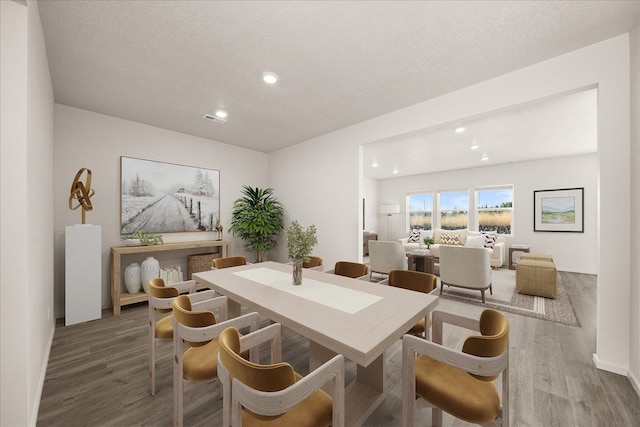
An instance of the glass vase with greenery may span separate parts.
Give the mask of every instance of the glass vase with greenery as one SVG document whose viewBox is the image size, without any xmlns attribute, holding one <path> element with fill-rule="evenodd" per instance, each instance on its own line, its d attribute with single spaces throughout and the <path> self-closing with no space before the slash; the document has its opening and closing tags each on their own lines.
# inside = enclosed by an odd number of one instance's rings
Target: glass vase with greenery
<svg viewBox="0 0 640 427">
<path fill-rule="evenodd" d="M 278 246 L 275 237 L 284 229 L 284 209 L 282 205 L 273 194 L 273 188 L 262 189 L 257 187 L 243 186 L 243 196 L 234 202 L 233 207 L 231 224 L 229 231 L 234 235 L 238 236 L 245 241 L 244 248 L 255 254 L 255 262 L 262 262 L 265 252 Z"/>
<path fill-rule="evenodd" d="M 302 278 L 302 267 L 304 262 L 308 262 L 310 259 L 309 257 L 314 247 L 317 243 L 316 225 L 309 225 L 305 231 L 295 219 L 286 231 L 288 254 L 289 259 L 291 259 L 293 264 L 293 284 L 297 285 L 301 284 Z"/>
</svg>

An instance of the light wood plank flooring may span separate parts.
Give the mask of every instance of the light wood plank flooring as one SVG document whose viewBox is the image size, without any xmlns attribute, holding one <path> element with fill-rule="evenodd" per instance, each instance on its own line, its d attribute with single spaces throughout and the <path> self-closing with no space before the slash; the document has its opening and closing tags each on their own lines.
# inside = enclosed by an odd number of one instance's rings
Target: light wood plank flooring
<svg viewBox="0 0 640 427">
<path fill-rule="evenodd" d="M 60 321 L 56 329 L 40 406 L 38 426 L 167 426 L 172 425 L 171 342 L 161 343 L 158 350 L 157 371 L 158 376 L 156 397 L 151 397 L 148 390 L 147 355 L 147 304 L 123 308 L 122 316 L 114 317 L 106 310 L 102 319 L 84 324 L 64 327 Z M 507 313 L 511 323 L 511 426 L 640 426 L 640 400 L 626 377 L 597 370 L 592 364 L 592 355 L 595 350 L 595 320 L 596 286 L 595 276 L 561 272 L 582 327 L 577 328 Z M 366 426 L 401 426 L 401 346 L 399 341 L 387 351 L 387 398 L 368 420 Z M 221 401 L 216 396 L 218 385 L 214 383 L 187 384 L 185 398 L 185 425 L 214 426 L 221 424 Z M 307 374 L 308 341 L 290 331 L 285 331 L 282 356 L 302 374 Z M 439 309 L 476 316 L 482 307 L 442 299 Z M 458 344 L 465 334 L 462 330 L 447 327 L 445 334 L 450 345 Z M 431 426 L 429 408 L 420 411 L 417 426 Z M 445 414 L 444 423 L 448 426 L 468 425 Z M 355 366 L 350 361 L 347 366 L 347 382 L 355 376 Z"/>
</svg>

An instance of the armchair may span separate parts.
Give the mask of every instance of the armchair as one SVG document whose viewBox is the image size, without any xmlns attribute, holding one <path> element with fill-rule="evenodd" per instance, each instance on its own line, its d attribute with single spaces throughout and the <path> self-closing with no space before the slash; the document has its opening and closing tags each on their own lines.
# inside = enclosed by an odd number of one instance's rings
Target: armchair
<svg viewBox="0 0 640 427">
<path fill-rule="evenodd" d="M 439 249 L 440 251 L 440 276 L 441 282 L 440 295 L 445 285 L 478 290 L 481 292 L 482 302 L 485 303 L 485 290 L 489 289 L 492 295 L 492 277 L 489 252 L 483 248 L 441 245 Z"/>
<path fill-rule="evenodd" d="M 380 284 L 387 284 L 391 286 L 397 287 L 417 292 L 430 293 L 437 288 L 437 276 L 432 274 L 415 271 L 403 270 L 392 270 L 389 274 L 388 279 L 380 282 Z M 428 318 L 420 320 L 417 324 L 412 327 L 407 333 L 429 339 L 429 329 Z"/>
<path fill-rule="evenodd" d="M 344 427 L 344 359 L 342 355 L 337 355 L 305 377 L 298 375 L 289 364 L 281 362 L 281 325 L 276 323 L 242 337 L 235 328 L 228 328 L 220 334 L 219 373 L 223 388 L 223 427 L 229 426 L 229 419 L 232 426 L 251 425 L 273 425 L 306 427 L 327 426 Z M 265 365 L 251 362 L 240 356 L 240 352 L 256 347 L 265 342 L 271 342 L 271 364 Z M 321 389 L 326 383 L 330 383 L 331 396 Z"/>
<path fill-rule="evenodd" d="M 442 426 L 442 410 L 457 418 L 471 423 L 509 426 L 509 321 L 501 312 L 488 309 L 483 311 L 478 320 L 439 311 L 433 312 L 433 342 L 408 335 L 403 336 L 402 360 L 403 426 L 414 426 L 417 397 L 425 401 L 432 407 L 432 426 Z M 442 332 L 443 322 L 480 332 L 480 335 L 472 335 L 465 340 L 461 351 L 442 346 Z M 502 404 L 493 381 L 502 373 Z"/>
<path fill-rule="evenodd" d="M 233 267 L 245 265 L 247 264 L 245 256 L 230 256 L 232 257 L 214 258 L 212 261 L 212 269 L 220 269 Z"/>
<path fill-rule="evenodd" d="M 369 266 L 365 264 L 361 263 L 352 262 L 346 261 L 337 261 L 334 268 L 335 269 L 327 271 L 327 273 L 333 274 L 364 280 L 369 280 Z"/>
<path fill-rule="evenodd" d="M 393 270 L 408 270 L 408 260 L 404 248 L 400 243 L 393 241 L 385 241 L 371 240 L 369 243 L 369 254 L 370 278 L 373 273 L 378 273 L 387 275 Z"/>
</svg>

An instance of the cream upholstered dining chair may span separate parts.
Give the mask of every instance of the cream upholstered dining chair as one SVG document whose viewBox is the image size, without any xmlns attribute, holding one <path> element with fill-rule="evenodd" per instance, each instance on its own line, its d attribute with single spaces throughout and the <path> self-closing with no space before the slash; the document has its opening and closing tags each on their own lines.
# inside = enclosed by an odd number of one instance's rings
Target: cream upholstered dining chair
<svg viewBox="0 0 640 427">
<path fill-rule="evenodd" d="M 369 266 L 365 264 L 361 263 L 352 262 L 346 261 L 338 261 L 335 265 L 334 269 L 326 272 L 347 277 L 359 279 L 369 279 Z"/>
<path fill-rule="evenodd" d="M 379 283 L 418 292 L 430 293 L 437 288 L 437 276 L 427 273 L 417 271 L 401 270 L 390 270 L 388 278 Z M 425 318 L 420 320 L 417 324 L 412 327 L 407 333 L 429 339 L 429 330 L 428 319 Z"/>
<path fill-rule="evenodd" d="M 189 293 L 192 302 L 196 302 L 202 300 L 213 297 L 214 291 L 207 291 L 196 294 L 196 282 L 192 280 L 176 283 L 166 287 L 164 280 L 160 277 L 149 280 L 148 312 L 149 360 L 150 388 L 151 395 L 155 396 L 156 383 L 155 372 L 156 368 L 155 355 L 157 342 L 160 340 L 171 340 L 173 337 L 173 328 L 171 312 L 172 310 L 171 304 L 174 298 L 184 293 Z"/>
<path fill-rule="evenodd" d="M 398 241 L 387 241 L 371 240 L 369 243 L 369 255 L 370 277 L 373 273 L 377 273 L 385 275 L 389 274 L 391 270 L 408 270 L 408 260 L 403 246 Z"/>
<path fill-rule="evenodd" d="M 303 263 L 303 268 L 306 268 L 321 269 L 323 264 L 323 261 L 321 257 L 313 256 L 309 256 L 309 261 Z"/>
<path fill-rule="evenodd" d="M 245 256 L 229 256 L 231 257 L 215 258 L 212 261 L 212 269 L 221 269 L 239 266 L 245 265 L 247 264 Z"/>
<path fill-rule="evenodd" d="M 344 426 L 344 356 L 337 355 L 304 377 L 295 372 L 289 363 L 281 362 L 281 325 L 276 323 L 242 337 L 235 328 L 228 328 L 220 334 L 219 374 L 223 387 L 223 426 L 260 425 L 315 427 L 327 426 L 340 427 Z M 267 342 L 271 345 L 271 364 L 256 364 L 241 357 L 240 353 Z M 332 397 L 321 389 L 328 382 Z"/>
<path fill-rule="evenodd" d="M 492 272 L 490 262 L 490 252 L 485 248 L 466 247 L 460 246 L 441 245 L 439 249 L 440 275 L 441 286 L 440 295 L 445 285 L 477 290 L 481 292 L 482 302 L 485 303 L 485 292 L 487 288 L 492 295 Z"/>
<path fill-rule="evenodd" d="M 173 376 L 174 394 L 174 426 L 182 426 L 183 420 L 183 397 L 184 381 L 209 381 L 218 377 L 218 337 L 223 330 L 231 326 L 239 328 L 248 328 L 251 333 L 259 328 L 259 314 L 254 312 L 227 320 L 227 297 L 223 296 L 209 299 L 192 304 L 188 296 L 180 295 L 172 301 L 174 337 Z M 258 352 L 251 356 L 257 360 Z M 184 345 L 188 347 L 185 352 Z"/>
<path fill-rule="evenodd" d="M 509 322 L 505 315 L 495 310 L 485 309 L 478 320 L 439 311 L 433 312 L 433 342 L 408 335 L 403 336 L 402 361 L 403 426 L 413 426 L 415 421 L 416 397 L 432 407 L 432 426 L 442 426 L 442 410 L 468 423 L 509 426 Z M 464 342 L 461 351 L 442 346 L 442 332 L 443 322 L 480 332 L 470 336 Z M 502 403 L 493 381 L 502 374 Z"/>
</svg>

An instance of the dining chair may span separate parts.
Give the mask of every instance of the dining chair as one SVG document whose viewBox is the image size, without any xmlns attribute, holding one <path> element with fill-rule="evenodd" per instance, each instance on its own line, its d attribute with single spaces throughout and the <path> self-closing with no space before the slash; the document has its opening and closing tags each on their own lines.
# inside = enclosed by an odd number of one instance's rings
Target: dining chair
<svg viewBox="0 0 640 427">
<path fill-rule="evenodd" d="M 281 325 L 276 323 L 242 337 L 236 328 L 228 328 L 220 334 L 219 374 L 223 387 L 223 426 L 260 425 L 311 427 L 331 426 L 336 427 L 344 427 L 344 356 L 337 355 L 304 377 L 295 372 L 290 364 L 281 361 Z M 258 364 L 241 357 L 241 352 L 265 343 L 269 343 L 271 350 L 271 364 Z M 328 383 L 327 389 L 331 395 L 320 389 Z"/>
<path fill-rule="evenodd" d="M 388 279 L 379 283 L 418 292 L 430 293 L 437 288 L 437 276 L 427 273 L 417 271 L 403 270 L 390 270 Z M 428 318 L 423 318 L 406 333 L 429 339 L 429 331 Z"/>
<path fill-rule="evenodd" d="M 182 295 L 175 298 L 172 303 L 174 336 L 173 369 L 174 399 L 174 426 L 183 426 L 183 401 L 184 381 L 200 382 L 214 380 L 218 375 L 218 336 L 226 328 L 232 326 L 240 329 L 248 328 L 251 333 L 259 328 L 259 314 L 254 312 L 227 320 L 227 312 L 228 298 L 223 296 L 208 299 L 192 304 L 188 296 Z M 253 352 L 251 360 L 257 360 L 258 352 Z M 185 351 L 184 346 L 188 347 Z"/>
<path fill-rule="evenodd" d="M 164 279 L 158 277 L 150 280 L 148 286 L 149 291 L 148 302 L 149 367 L 150 381 L 150 391 L 152 396 L 155 396 L 156 382 L 155 372 L 156 368 L 155 355 L 157 343 L 161 340 L 171 340 L 173 337 L 173 329 L 171 311 L 172 311 L 171 304 L 174 298 L 181 294 L 188 292 L 193 302 L 213 297 L 213 291 L 196 294 L 196 282 L 193 280 L 175 283 L 169 286 L 166 286 Z"/>
<path fill-rule="evenodd" d="M 370 270 L 368 265 L 361 263 L 352 262 L 346 261 L 337 261 L 334 268 L 326 273 L 331 273 L 352 278 L 360 279 L 364 280 L 369 278 L 369 272 Z"/>
<path fill-rule="evenodd" d="M 231 257 L 215 258 L 212 261 L 212 268 L 217 269 L 221 269 L 239 266 L 245 265 L 247 264 L 245 256 L 229 256 Z"/>
<path fill-rule="evenodd" d="M 322 267 L 323 261 L 321 257 L 311 256 L 309 256 L 309 261 L 303 263 L 303 268 L 312 268 L 316 269 L 318 267 Z"/>
<path fill-rule="evenodd" d="M 410 335 L 404 335 L 402 342 L 402 372 L 403 426 L 414 426 L 417 398 L 432 407 L 432 425 L 438 427 L 442 425 L 442 410 L 463 421 L 485 425 L 509 426 L 509 322 L 505 315 L 495 310 L 487 309 L 481 313 L 479 320 L 440 311 L 433 311 L 433 342 Z M 443 322 L 479 332 L 479 335 L 471 335 L 465 340 L 461 350 L 446 347 L 442 345 L 442 334 Z M 493 381 L 502 374 L 502 402 Z"/>
</svg>

